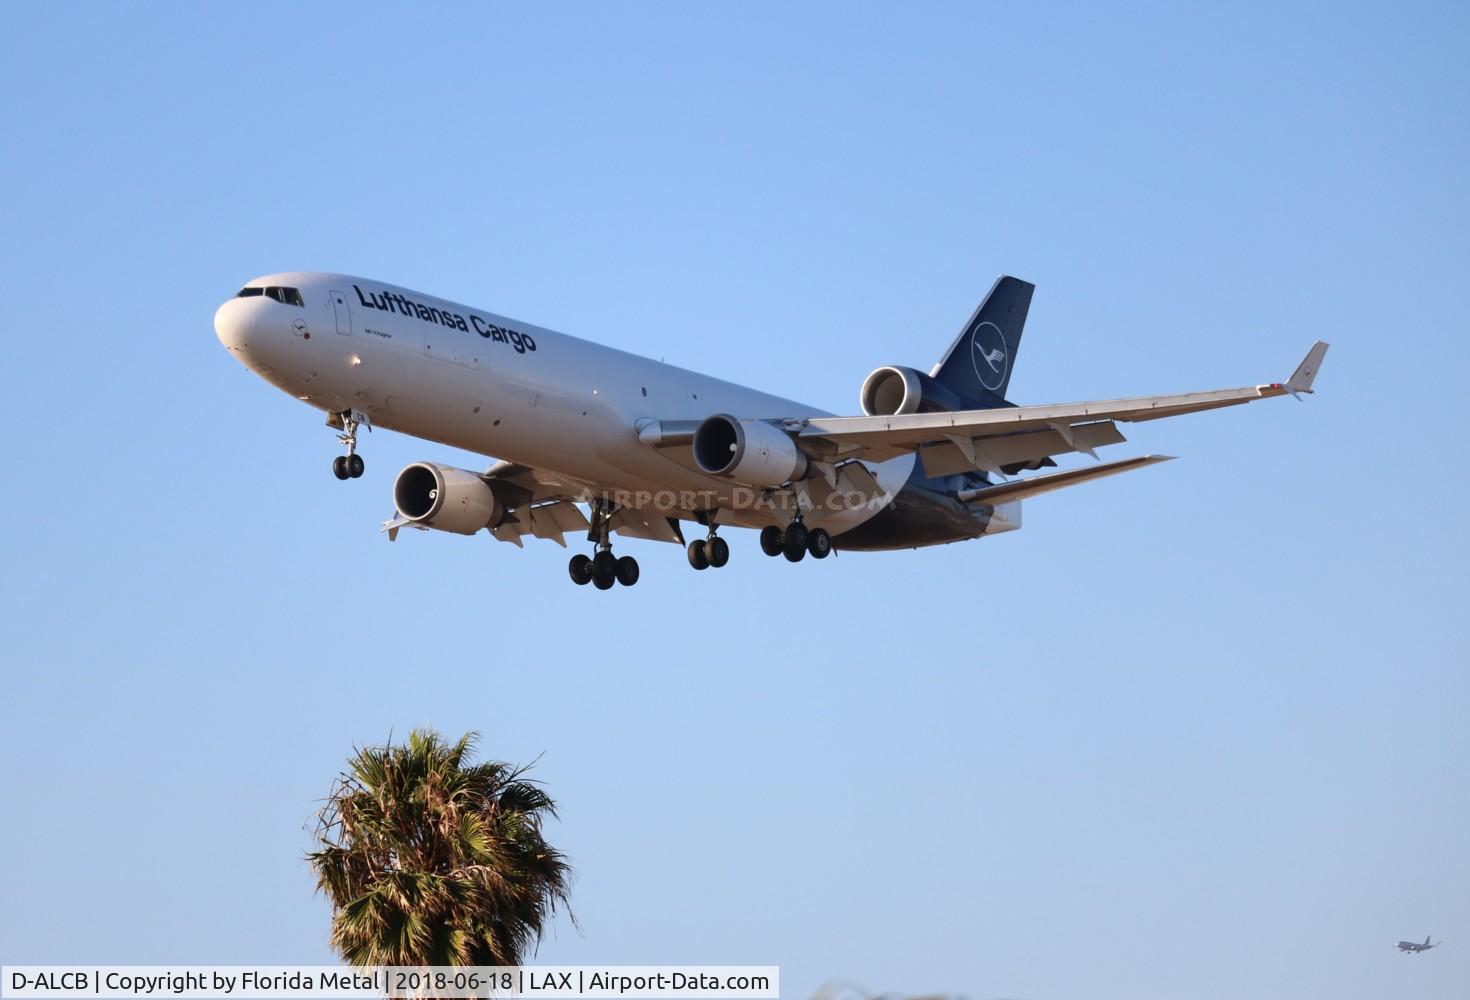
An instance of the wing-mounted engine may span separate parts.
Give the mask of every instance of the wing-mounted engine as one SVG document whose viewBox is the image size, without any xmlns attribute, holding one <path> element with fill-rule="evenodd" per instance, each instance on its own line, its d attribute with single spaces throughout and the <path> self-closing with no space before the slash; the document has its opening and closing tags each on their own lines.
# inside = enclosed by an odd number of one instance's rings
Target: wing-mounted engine
<svg viewBox="0 0 1470 1000">
<path fill-rule="evenodd" d="M 726 414 L 718 414 L 701 421 L 693 436 L 692 449 L 696 464 L 705 473 L 724 477 L 748 486 L 773 488 L 808 476 L 809 460 L 787 432 L 772 424 L 761 420 L 738 419 Z"/>
<path fill-rule="evenodd" d="M 398 474 L 393 487 L 394 504 L 400 518 L 413 526 L 471 535 L 482 529 L 496 527 L 506 510 L 480 475 L 466 470 L 419 461 L 406 467 Z"/>
<path fill-rule="evenodd" d="M 975 408 L 977 404 L 961 396 L 926 374 L 904 366 L 884 366 L 875 370 L 864 380 L 860 392 L 860 404 L 865 415 L 872 416 L 889 416 L 914 413 L 954 412 Z"/>
</svg>

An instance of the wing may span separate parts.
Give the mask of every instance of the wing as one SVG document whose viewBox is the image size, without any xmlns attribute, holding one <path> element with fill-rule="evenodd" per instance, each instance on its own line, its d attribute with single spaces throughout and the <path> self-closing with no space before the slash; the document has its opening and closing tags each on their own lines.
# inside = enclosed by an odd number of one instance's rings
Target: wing
<svg viewBox="0 0 1470 1000">
<path fill-rule="evenodd" d="M 503 519 L 490 532 L 498 540 L 522 546 L 522 539 L 526 534 L 553 541 L 566 548 L 565 532 L 585 532 L 590 529 L 590 522 L 580 508 L 570 500 L 550 500 L 541 503 L 508 510 Z"/>
<path fill-rule="evenodd" d="M 591 523 L 581 507 L 603 492 L 596 484 L 535 467 L 501 461 L 481 475 L 507 513 L 489 533 L 498 540 L 522 547 L 525 536 L 551 540 L 566 548 L 565 534 L 581 534 L 590 531 Z M 621 535 L 683 544 L 683 536 L 678 521 L 661 513 L 620 506 L 610 522 L 610 530 Z M 396 515 L 382 526 L 392 541 L 403 526 L 421 527 Z"/>
<path fill-rule="evenodd" d="M 483 477 L 507 504 L 508 514 L 491 532 L 497 539 L 519 545 L 525 535 L 549 539 L 565 547 L 565 532 L 586 533 L 592 526 L 580 506 L 603 491 L 595 484 L 523 465 L 503 462 L 486 472 Z M 612 532 L 628 537 L 685 544 L 678 519 L 657 511 L 622 505 L 612 516 L 608 526 Z"/>
<path fill-rule="evenodd" d="M 854 458 L 879 461 L 918 451 L 930 476 L 941 476 L 977 468 L 996 473 L 1017 471 L 1054 455 L 1075 451 L 1095 455 L 1095 447 L 1124 441 L 1116 423 L 1153 420 L 1291 394 L 1309 393 L 1328 346 L 1319 340 L 1286 383 L 1272 383 L 1232 389 L 1103 401 L 950 412 L 856 417 L 821 417 L 786 423 L 805 452 L 822 461 L 839 462 Z"/>
</svg>

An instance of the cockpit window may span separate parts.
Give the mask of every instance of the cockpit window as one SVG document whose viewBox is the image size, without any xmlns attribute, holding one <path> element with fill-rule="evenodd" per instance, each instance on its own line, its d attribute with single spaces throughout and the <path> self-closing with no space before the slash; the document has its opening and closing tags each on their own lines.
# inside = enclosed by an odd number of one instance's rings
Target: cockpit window
<svg viewBox="0 0 1470 1000">
<path fill-rule="evenodd" d="M 258 296 L 262 295 L 265 290 L 260 287 L 245 287 L 238 292 L 236 297 L 245 297 Z"/>
<path fill-rule="evenodd" d="M 262 288 L 244 288 L 239 292 L 237 298 L 262 294 L 278 302 L 295 306 L 304 307 L 304 301 L 298 289 L 294 288 L 278 286 L 269 286 Z"/>
</svg>

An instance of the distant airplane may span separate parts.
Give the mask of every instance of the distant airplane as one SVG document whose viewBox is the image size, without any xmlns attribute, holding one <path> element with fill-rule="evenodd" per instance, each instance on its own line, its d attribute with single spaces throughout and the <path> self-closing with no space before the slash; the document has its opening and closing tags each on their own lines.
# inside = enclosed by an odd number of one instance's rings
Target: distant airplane
<svg viewBox="0 0 1470 1000">
<path fill-rule="evenodd" d="M 1419 943 L 1401 940 L 1396 944 L 1397 949 L 1406 953 L 1417 953 L 1429 950 L 1442 942 L 1436 943 L 1432 943 L 1428 935 L 1423 943 Z"/>
<path fill-rule="evenodd" d="M 332 465 L 339 480 L 362 476 L 365 461 L 357 452 L 357 429 L 379 426 L 501 460 L 474 472 L 428 461 L 411 463 L 397 475 L 391 491 L 397 515 L 383 526 L 392 540 L 404 526 L 473 535 L 482 530 L 519 547 L 526 535 L 566 544 L 564 535 L 585 533 L 593 552 L 571 556 L 571 580 L 604 589 L 638 582 L 638 562 L 612 554 L 612 533 L 679 544 L 696 570 L 725 566 L 731 552 L 720 528 L 756 528 L 764 554 L 794 562 L 843 550 L 918 548 L 1016 530 L 1022 499 L 1164 461 L 1168 456 L 1148 455 L 1013 480 L 1018 473 L 1056 466 L 1051 456 L 1094 451 L 1125 440 L 1117 425 L 1310 392 L 1328 345 L 1318 341 L 1288 380 L 1214 391 L 1051 405 L 1019 405 L 1004 398 L 1035 286 L 1013 277 L 1001 276 L 932 370 L 879 366 L 859 390 L 863 416 L 833 416 L 807 405 L 400 287 L 341 274 L 296 272 L 254 278 L 219 308 L 213 321 L 218 338 L 239 362 L 274 386 L 326 414 L 346 451 Z M 764 363 L 800 372 L 794 353 L 764 359 Z"/>
</svg>

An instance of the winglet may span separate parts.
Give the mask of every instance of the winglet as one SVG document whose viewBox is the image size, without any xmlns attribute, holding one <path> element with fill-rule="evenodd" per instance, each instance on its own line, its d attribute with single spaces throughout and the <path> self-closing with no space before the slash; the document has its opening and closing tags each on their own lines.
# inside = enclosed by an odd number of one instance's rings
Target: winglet
<svg viewBox="0 0 1470 1000">
<path fill-rule="evenodd" d="M 1286 390 L 1298 398 L 1300 393 L 1311 393 L 1313 383 L 1329 346 L 1327 342 L 1317 341 L 1309 351 L 1285 385 Z"/>
</svg>

